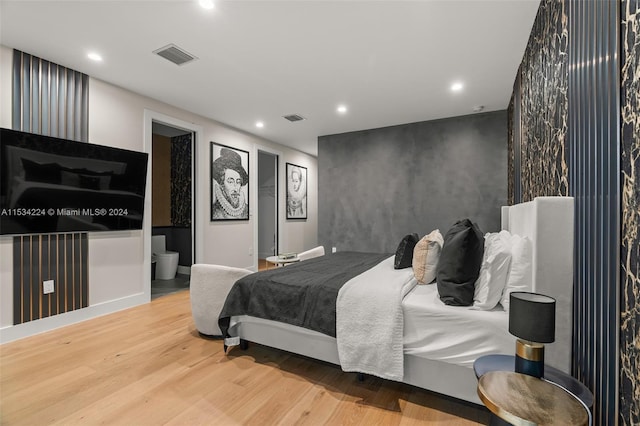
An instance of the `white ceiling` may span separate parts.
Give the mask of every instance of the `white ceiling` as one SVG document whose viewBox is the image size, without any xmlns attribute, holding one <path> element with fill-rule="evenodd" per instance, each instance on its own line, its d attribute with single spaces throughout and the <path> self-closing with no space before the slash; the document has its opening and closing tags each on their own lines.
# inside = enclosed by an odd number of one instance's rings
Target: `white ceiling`
<svg viewBox="0 0 640 426">
<path fill-rule="evenodd" d="M 464 1 L 371 1 L 353 0 L 323 1 L 217 0 L 214 10 L 203 10 L 195 0 L 132 1 L 96 0 L 54 1 L 0 0 L 0 44 L 15 48 L 122 87 L 316 156 L 318 136 L 470 114 L 481 104 L 486 112 L 507 108 L 516 75 L 532 26 L 540 0 Z M 179 67 L 151 52 L 172 42 L 199 59 Z M 281 116 L 294 113 L 308 118 L 292 124 Z M 86 58 L 90 50 L 100 53 L 104 60 L 98 64 Z M 454 80 L 464 82 L 464 89 L 456 94 L 449 90 Z M 338 104 L 345 104 L 349 111 L 341 116 L 336 111 Z M 262 129 L 254 125 L 259 119 L 265 123 Z"/>
</svg>

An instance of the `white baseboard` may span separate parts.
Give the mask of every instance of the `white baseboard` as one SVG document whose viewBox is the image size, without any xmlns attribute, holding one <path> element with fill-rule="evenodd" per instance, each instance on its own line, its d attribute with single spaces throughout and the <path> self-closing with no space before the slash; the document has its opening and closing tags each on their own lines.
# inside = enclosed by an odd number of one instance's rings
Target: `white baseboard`
<svg viewBox="0 0 640 426">
<path fill-rule="evenodd" d="M 143 293 L 138 294 L 72 311 L 16 325 L 4 327 L 0 329 L 0 344 L 6 343 L 52 330 L 69 325 L 136 306 L 144 304 L 149 302 L 148 296 Z"/>
<path fill-rule="evenodd" d="M 190 275 L 191 273 L 191 267 L 189 266 L 183 266 L 179 265 L 177 269 L 177 273 L 185 275 Z"/>
</svg>

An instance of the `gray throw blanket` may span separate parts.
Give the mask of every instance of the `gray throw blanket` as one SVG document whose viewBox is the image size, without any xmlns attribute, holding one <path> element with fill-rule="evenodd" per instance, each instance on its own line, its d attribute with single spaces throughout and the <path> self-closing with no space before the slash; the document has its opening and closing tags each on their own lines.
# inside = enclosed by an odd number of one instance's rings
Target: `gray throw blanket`
<svg viewBox="0 0 640 426">
<path fill-rule="evenodd" d="M 373 267 L 391 255 L 389 254 L 349 252 L 338 252 L 282 267 L 247 275 L 236 282 L 229 293 L 219 317 L 219 325 L 224 337 L 229 337 L 228 330 L 231 316 L 246 315 L 282 322 L 314 330 L 333 337 L 336 337 L 336 301 L 339 290 L 350 279 Z"/>
</svg>

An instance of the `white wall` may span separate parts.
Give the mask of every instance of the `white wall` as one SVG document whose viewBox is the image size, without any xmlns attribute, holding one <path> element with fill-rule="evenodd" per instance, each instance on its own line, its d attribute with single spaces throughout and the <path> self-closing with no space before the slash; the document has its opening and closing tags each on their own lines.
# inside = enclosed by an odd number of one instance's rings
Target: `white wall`
<svg viewBox="0 0 640 426">
<path fill-rule="evenodd" d="M 150 117 L 165 117 L 189 124 L 198 129 L 194 158 L 196 159 L 196 262 L 251 268 L 257 265 L 256 247 L 257 175 L 257 148 L 264 149 L 280 154 L 280 187 L 285 188 L 284 164 L 290 162 L 307 167 L 310 186 L 308 190 L 308 219 L 304 222 L 289 222 L 280 217 L 280 251 L 300 251 L 317 246 L 317 158 L 267 140 L 237 130 L 223 124 L 134 93 L 91 77 L 89 85 L 89 142 L 150 153 L 151 145 L 147 142 Z M 100 233 L 89 233 L 89 308 L 12 327 L 12 237 L 0 237 L 0 342 L 12 340 L 60 326 L 150 301 L 150 287 L 148 281 L 150 274 L 150 192 L 148 189 L 144 227 L 143 231 Z M 209 149 L 211 141 L 250 151 L 250 221 L 228 222 L 210 222 L 210 184 Z M 3 127 L 11 127 L 11 77 L 12 49 L 0 45 L 0 122 Z M 285 194 L 283 189 L 279 194 L 281 215 L 285 214 Z"/>
</svg>

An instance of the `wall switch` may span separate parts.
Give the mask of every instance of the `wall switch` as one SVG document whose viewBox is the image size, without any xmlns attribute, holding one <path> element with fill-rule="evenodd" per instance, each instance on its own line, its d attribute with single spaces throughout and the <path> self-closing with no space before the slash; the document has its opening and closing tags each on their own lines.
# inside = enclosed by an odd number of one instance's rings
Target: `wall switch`
<svg viewBox="0 0 640 426">
<path fill-rule="evenodd" d="M 337 248 L 336 247 L 332 247 L 332 253 L 336 253 L 337 252 Z"/>
<path fill-rule="evenodd" d="M 43 293 L 45 294 L 49 294 L 54 292 L 54 280 L 45 280 L 47 281 L 43 281 Z"/>
</svg>

